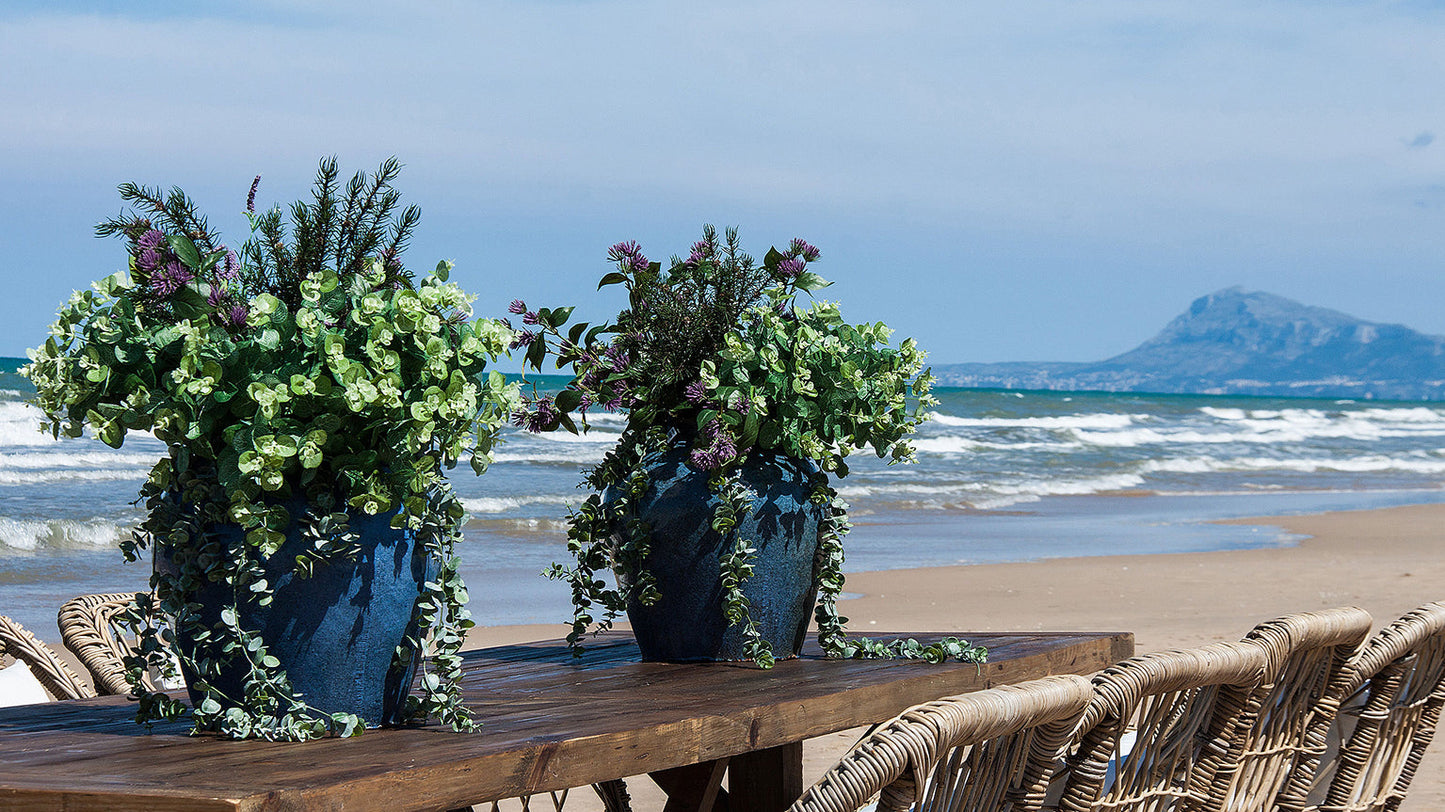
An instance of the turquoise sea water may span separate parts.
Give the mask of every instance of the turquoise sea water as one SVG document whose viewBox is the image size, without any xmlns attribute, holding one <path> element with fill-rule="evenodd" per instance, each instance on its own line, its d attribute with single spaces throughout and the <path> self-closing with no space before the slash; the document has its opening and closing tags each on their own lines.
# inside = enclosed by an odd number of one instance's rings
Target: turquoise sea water
<svg viewBox="0 0 1445 812">
<path fill-rule="evenodd" d="M 848 542 L 848 570 L 1123 553 L 1164 553 L 1293 543 L 1277 530 L 1209 524 L 1210 519 L 1355 509 L 1445 500 L 1445 404 L 1423 403 L 942 389 L 935 417 L 918 433 L 919 463 L 897 467 L 862 458 L 839 488 L 852 505 L 856 530 Z M 117 451 L 88 438 L 56 442 L 37 431 L 39 413 L 27 403 L 30 386 L 0 359 L 0 609 L 48 638 L 55 637 L 54 613 L 63 600 L 75 594 L 143 588 L 147 575 L 143 566 L 124 564 L 114 544 L 140 519 L 134 499 L 145 472 L 164 449 L 149 436 L 132 437 Z M 576 486 L 582 470 L 600 459 L 621 428 L 620 418 L 602 415 L 589 435 L 531 435 L 510 429 L 490 473 L 479 479 L 461 465 L 451 477 L 469 512 L 461 553 L 477 619 L 484 624 L 561 621 L 567 614 L 567 590 L 538 576 L 564 549 L 566 508 L 586 497 Z"/>
</svg>

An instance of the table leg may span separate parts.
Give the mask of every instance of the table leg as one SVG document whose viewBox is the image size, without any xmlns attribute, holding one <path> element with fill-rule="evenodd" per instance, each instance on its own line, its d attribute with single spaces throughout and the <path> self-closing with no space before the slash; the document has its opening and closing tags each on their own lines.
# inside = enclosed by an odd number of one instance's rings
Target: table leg
<svg viewBox="0 0 1445 812">
<path fill-rule="evenodd" d="M 668 797 L 664 812 L 730 812 L 729 793 L 721 788 L 722 778 L 731 760 L 725 758 L 651 773 L 650 776 Z"/>
<path fill-rule="evenodd" d="M 801 796 L 803 791 L 802 767 L 803 755 L 802 742 L 797 742 L 732 757 L 729 767 L 728 779 L 729 798 L 733 812 L 782 812 Z"/>
</svg>

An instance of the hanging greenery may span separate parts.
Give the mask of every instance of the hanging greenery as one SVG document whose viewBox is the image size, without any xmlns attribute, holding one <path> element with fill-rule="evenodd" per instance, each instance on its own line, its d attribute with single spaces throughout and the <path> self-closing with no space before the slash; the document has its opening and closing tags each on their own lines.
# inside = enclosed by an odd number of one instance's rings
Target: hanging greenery
<svg viewBox="0 0 1445 812">
<path fill-rule="evenodd" d="M 824 511 L 815 575 L 818 589 L 816 616 L 820 642 L 831 657 L 983 660 L 983 649 L 952 638 L 926 645 L 911 640 L 883 642 L 847 636 L 835 603 L 843 588 L 844 538 L 849 530 L 847 506 L 830 483 L 849 474 L 848 456 L 865 448 L 892 463 L 912 462 L 915 452 L 908 438 L 934 405 L 923 353 L 911 338 L 891 347 L 891 330 L 883 324 L 846 324 L 835 302 L 798 300 L 830 285 L 809 268 L 820 256 L 817 248 L 796 238 L 784 250 L 770 249 L 761 264 L 741 250 L 735 228 L 721 236 L 709 225 L 686 258 L 674 257 L 665 270 L 632 241 L 614 245 L 608 252 L 617 269 L 603 276 L 598 287 L 624 285 L 629 303 L 610 325 L 568 324 L 574 308 L 532 310 L 515 300 L 510 311 L 524 322 L 513 349 L 525 348 L 527 364 L 540 372 L 548 359 L 573 373 L 571 382 L 555 396 L 532 394 L 515 422 L 534 431 L 585 429 L 589 409 L 623 412 L 628 420 L 618 443 L 585 478 L 592 494 L 570 517 L 568 542 L 571 564 L 553 564 L 547 576 L 570 584 L 574 609 L 569 644 L 579 647 L 588 633 L 608 629 L 632 598 L 647 606 L 658 601 L 658 584 L 644 563 L 656 540 L 633 508 L 650 487 L 646 464 L 676 440 L 688 443 L 691 467 L 708 473 L 716 503 L 711 528 L 725 536 L 734 531 L 754 498 L 738 476 L 738 468 L 753 451 L 770 451 L 809 461 L 817 467 L 810 500 Z M 752 574 L 754 548 L 736 533 L 723 557 L 724 613 L 730 625 L 743 629 L 748 657 L 767 668 L 776 657 L 753 623 L 742 586 Z"/>
<path fill-rule="evenodd" d="M 247 626 L 243 607 L 270 603 L 273 588 L 265 569 L 297 522 L 310 548 L 283 568 L 304 579 L 321 565 L 352 560 L 359 552 L 349 516 L 388 516 L 392 527 L 410 529 L 436 567 L 415 603 L 418 630 L 394 654 L 399 667 L 423 652 L 421 695 L 408 700 L 412 717 L 433 717 L 462 731 L 474 726 L 459 694 L 460 648 L 470 621 L 454 548 L 465 512 L 442 473 L 467 455 L 479 475 L 517 398 L 516 388 L 486 366 L 506 351 L 514 333 L 501 321 L 471 318 L 470 297 L 448 281 L 449 261 L 418 281 L 400 260 L 420 213 L 416 207 L 401 209 L 392 182 L 401 168 L 394 158 L 341 184 L 335 158 L 322 160 L 311 199 L 291 205 L 289 234 L 282 209 L 255 212 L 258 177 L 246 201 L 252 236 L 238 252 L 227 248 L 184 193 L 123 184 L 119 193 L 133 208 L 96 229 L 125 240 L 130 267 L 74 294 L 23 372 L 34 382 L 47 429 L 55 436 L 79 437 L 85 429 L 117 449 L 131 431 L 151 432 L 168 447 L 141 490 L 148 517 L 122 549 L 131 562 L 154 550 L 172 566 L 158 568 L 133 617 L 141 642 L 127 662 L 142 722 L 191 714 L 196 730 L 287 741 L 358 732 L 365 721 L 351 714 L 322 714 L 296 693 L 259 632 Z M 194 709 L 143 686 L 147 669 L 171 669 L 171 654 L 182 659 L 203 699 Z M 204 620 L 194 601 L 199 589 L 223 584 L 228 598 L 218 621 Z M 219 677 L 238 662 L 244 675 L 241 695 L 226 694 Z M 176 640 L 180 629 L 218 654 L 201 659 Z"/>
</svg>

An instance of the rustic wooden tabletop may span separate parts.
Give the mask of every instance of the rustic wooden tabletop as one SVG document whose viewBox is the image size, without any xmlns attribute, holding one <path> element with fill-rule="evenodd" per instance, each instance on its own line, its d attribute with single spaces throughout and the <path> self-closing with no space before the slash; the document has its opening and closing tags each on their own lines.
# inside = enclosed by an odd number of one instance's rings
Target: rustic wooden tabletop
<svg viewBox="0 0 1445 812">
<path fill-rule="evenodd" d="M 435 725 L 368 731 L 360 737 L 300 743 L 234 742 L 207 736 L 189 737 L 181 725 L 157 726 L 150 732 L 133 722 L 134 707 L 123 698 L 111 697 L 0 709 L 0 805 L 7 809 L 206 810 L 431 810 L 651 773 L 682 808 L 726 762 L 733 809 L 781 810 L 801 793 L 801 742 L 809 738 L 888 719 L 908 706 L 931 699 L 1058 673 L 1087 674 L 1133 654 L 1131 633 L 909 633 L 922 641 L 952 634 L 989 647 L 989 663 L 932 665 L 903 661 L 831 661 L 812 644 L 802 656 L 764 672 L 751 665 L 642 663 L 629 634 L 612 632 L 595 640 L 581 659 L 573 659 L 560 640 L 468 651 L 464 691 L 483 726 L 477 734 L 457 734 Z"/>
</svg>

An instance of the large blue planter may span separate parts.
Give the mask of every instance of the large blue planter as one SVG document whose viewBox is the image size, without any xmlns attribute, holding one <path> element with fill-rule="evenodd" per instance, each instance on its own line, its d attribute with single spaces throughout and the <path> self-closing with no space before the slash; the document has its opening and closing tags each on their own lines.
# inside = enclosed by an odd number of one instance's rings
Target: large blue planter
<svg viewBox="0 0 1445 812">
<path fill-rule="evenodd" d="M 720 560 L 740 534 L 756 549 L 755 574 L 743 584 L 751 616 L 778 659 L 795 656 L 801 648 L 816 598 L 814 575 L 819 530 L 824 508 L 808 502 L 815 469 L 807 462 L 769 453 L 755 453 L 741 466 L 741 480 L 755 492 L 752 510 L 736 529 L 726 537 L 710 528 L 717 497 L 708 490 L 709 474 L 689 466 L 686 445 L 676 444 L 647 464 L 650 488 L 629 510 L 651 526 L 650 552 L 644 563 L 657 580 L 661 600 L 649 607 L 632 600 L 627 613 L 644 660 L 656 661 L 733 661 L 746 659 L 743 629 L 729 625 L 724 615 Z"/>
<path fill-rule="evenodd" d="M 399 723 L 416 667 L 416 655 L 405 669 L 392 669 L 393 653 L 416 624 L 414 607 L 426 579 L 435 572 L 423 545 L 417 542 L 412 531 L 390 528 L 391 513 L 378 516 L 351 516 L 350 525 L 359 536 L 360 554 L 352 561 L 317 564 L 308 579 L 291 574 L 296 556 L 308 548 L 294 521 L 280 550 L 263 565 L 273 592 L 273 602 L 263 607 L 253 599 L 239 605 L 239 622 L 243 629 L 260 632 L 270 654 L 279 660 L 296 692 L 312 707 L 325 713 L 354 712 L 371 725 Z M 219 620 L 221 610 L 233 596 L 230 587 L 208 583 L 192 599 L 202 606 L 202 621 L 209 626 Z M 244 698 L 242 677 L 249 668 L 234 661 L 214 683 L 229 697 Z M 208 645 L 180 636 L 180 648 L 201 658 L 214 655 Z M 243 534 L 237 526 L 220 526 L 215 531 L 229 544 L 240 543 Z M 164 548 L 156 556 L 157 569 L 169 566 Z M 183 668 L 188 685 L 194 685 L 196 675 Z M 205 697 L 191 688 L 191 702 L 198 703 Z M 294 503 L 286 505 L 297 515 L 301 508 Z"/>
</svg>

